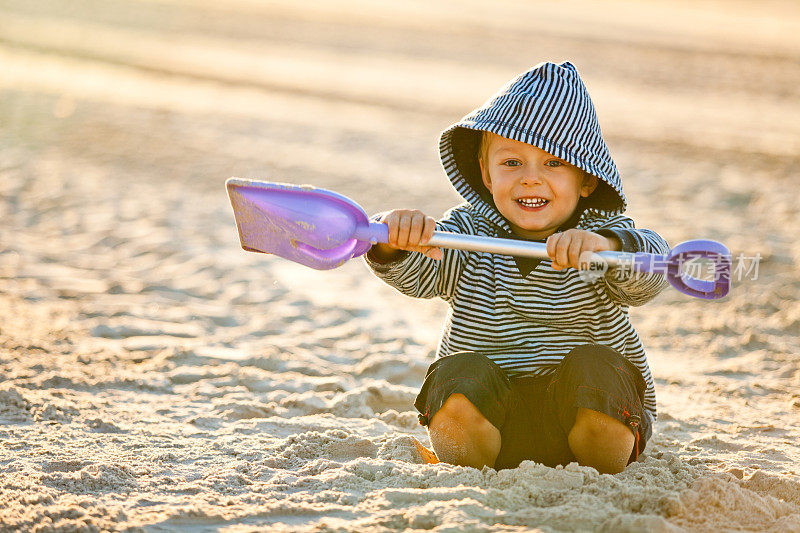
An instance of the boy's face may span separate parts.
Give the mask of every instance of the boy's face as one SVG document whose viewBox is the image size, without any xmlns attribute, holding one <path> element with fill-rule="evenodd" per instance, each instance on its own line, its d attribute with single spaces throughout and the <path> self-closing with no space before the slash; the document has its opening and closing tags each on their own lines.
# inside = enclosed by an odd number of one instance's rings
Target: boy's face
<svg viewBox="0 0 800 533">
<path fill-rule="evenodd" d="M 588 196 L 597 187 L 597 178 L 534 146 L 486 132 L 482 147 L 480 161 L 483 182 L 492 195 L 497 208 L 508 221 L 517 235 L 528 238 L 543 239 L 554 233 L 556 229 L 570 218 L 576 208 L 579 198 Z"/>
</svg>

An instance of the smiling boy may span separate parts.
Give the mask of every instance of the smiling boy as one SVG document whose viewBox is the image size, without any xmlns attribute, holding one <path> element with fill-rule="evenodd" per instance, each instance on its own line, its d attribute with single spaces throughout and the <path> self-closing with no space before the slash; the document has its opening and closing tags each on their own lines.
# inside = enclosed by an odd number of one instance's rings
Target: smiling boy
<svg viewBox="0 0 800 533">
<path fill-rule="evenodd" d="M 451 209 L 438 223 L 418 210 L 395 210 L 379 217 L 389 228 L 389 244 L 375 244 L 365 258 L 376 275 L 410 297 L 442 297 L 450 306 L 437 354 L 415 403 L 440 461 L 475 467 L 512 468 L 528 458 L 552 466 L 576 461 L 608 473 L 617 473 L 639 456 L 650 436 L 656 414 L 653 382 L 642 345 L 628 318 L 628 306 L 646 303 L 666 285 L 659 275 L 625 273 L 613 268 L 600 277 L 582 276 L 578 270 L 593 252 L 609 250 L 666 254 L 669 245 L 653 231 L 635 228 L 632 220 L 622 214 L 626 205 L 619 174 L 603 139 L 590 98 L 573 64 L 542 63 L 512 80 L 482 106 L 442 133 L 439 150 L 446 173 L 466 203 Z M 436 248 L 426 245 L 434 230 L 547 242 L 548 261 Z"/>
</svg>

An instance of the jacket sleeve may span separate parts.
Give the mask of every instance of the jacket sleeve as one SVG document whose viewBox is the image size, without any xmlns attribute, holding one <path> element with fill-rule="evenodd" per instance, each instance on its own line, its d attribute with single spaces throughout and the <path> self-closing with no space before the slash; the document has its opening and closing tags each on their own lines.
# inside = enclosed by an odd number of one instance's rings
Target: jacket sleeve
<svg viewBox="0 0 800 533">
<path fill-rule="evenodd" d="M 379 263 L 372 260 L 369 253 L 364 255 L 367 265 L 382 280 L 404 294 L 412 297 L 423 298 L 439 297 L 449 302 L 454 296 L 457 283 L 469 252 L 443 248 L 443 260 L 437 261 L 417 252 L 406 252 L 396 260 L 389 263 Z M 447 212 L 443 218 L 436 223 L 436 231 L 441 231 L 465 234 L 472 233 L 468 217 L 462 208 L 457 207 Z M 377 219 L 381 215 L 377 215 L 372 219 Z"/>
<path fill-rule="evenodd" d="M 611 267 L 601 279 L 611 297 L 620 303 L 632 306 L 640 306 L 652 299 L 667 286 L 667 282 L 664 275 L 657 274 L 633 272 L 630 268 L 620 267 Z M 654 231 L 647 229 L 636 229 L 633 220 L 625 216 L 618 215 L 605 222 L 601 228 L 593 231 L 607 237 L 617 237 L 621 242 L 623 252 L 641 252 L 657 254 L 667 254 L 670 249 L 668 243 Z"/>
</svg>

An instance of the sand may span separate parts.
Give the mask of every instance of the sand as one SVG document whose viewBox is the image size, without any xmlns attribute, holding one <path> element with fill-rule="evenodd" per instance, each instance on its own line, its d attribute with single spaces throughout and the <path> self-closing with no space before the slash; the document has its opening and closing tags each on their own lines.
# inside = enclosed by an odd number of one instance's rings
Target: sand
<svg viewBox="0 0 800 533">
<path fill-rule="evenodd" d="M 314 3 L 186 0 L 77 2 L 0 0 L 0 531 L 534 531 L 800 531 L 800 305 L 800 199 L 800 11 L 793 2 L 565 2 L 318 2 Z M 458 201 L 438 165 L 437 132 L 474 107 L 514 74 L 543 59 L 572 60 L 583 74 L 623 177 L 632 215 L 640 226 L 656 229 L 672 244 L 698 237 L 719 239 L 744 257 L 762 256 L 757 271 L 744 272 L 727 298 L 713 303 L 692 299 L 670 289 L 630 314 L 649 353 L 661 411 L 655 435 L 640 460 L 614 477 L 575 464 L 553 469 L 527 461 L 512 471 L 420 464 L 411 439 L 429 443 L 411 404 L 434 355 L 445 304 L 407 299 L 383 285 L 357 260 L 325 273 L 240 249 L 223 183 L 231 175 L 321 186 L 349 195 L 371 211 L 414 206 L 436 216 Z"/>
</svg>

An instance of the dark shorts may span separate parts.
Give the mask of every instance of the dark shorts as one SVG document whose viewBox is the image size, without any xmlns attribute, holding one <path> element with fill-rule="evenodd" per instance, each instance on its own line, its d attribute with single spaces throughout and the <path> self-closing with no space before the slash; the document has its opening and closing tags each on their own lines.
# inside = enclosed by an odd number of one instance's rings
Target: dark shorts
<svg viewBox="0 0 800 533">
<path fill-rule="evenodd" d="M 510 378 L 499 366 L 483 354 L 472 352 L 462 352 L 438 359 L 429 367 L 425 381 L 415 402 L 421 424 L 425 426 L 452 393 L 463 394 L 501 432 L 501 448 L 495 464 L 496 469 L 515 468 L 524 460 L 531 460 L 550 466 L 565 465 L 576 460 L 568 445 L 568 434 L 574 424 L 578 408 L 587 408 L 609 415 L 627 425 L 636 438 L 629 462 L 635 461 L 644 448 L 651 434 L 650 419 L 642 410 L 646 384 L 641 374 L 631 362 L 610 347 L 594 344 L 578 346 L 567 354 L 552 374 L 544 376 Z"/>
</svg>

